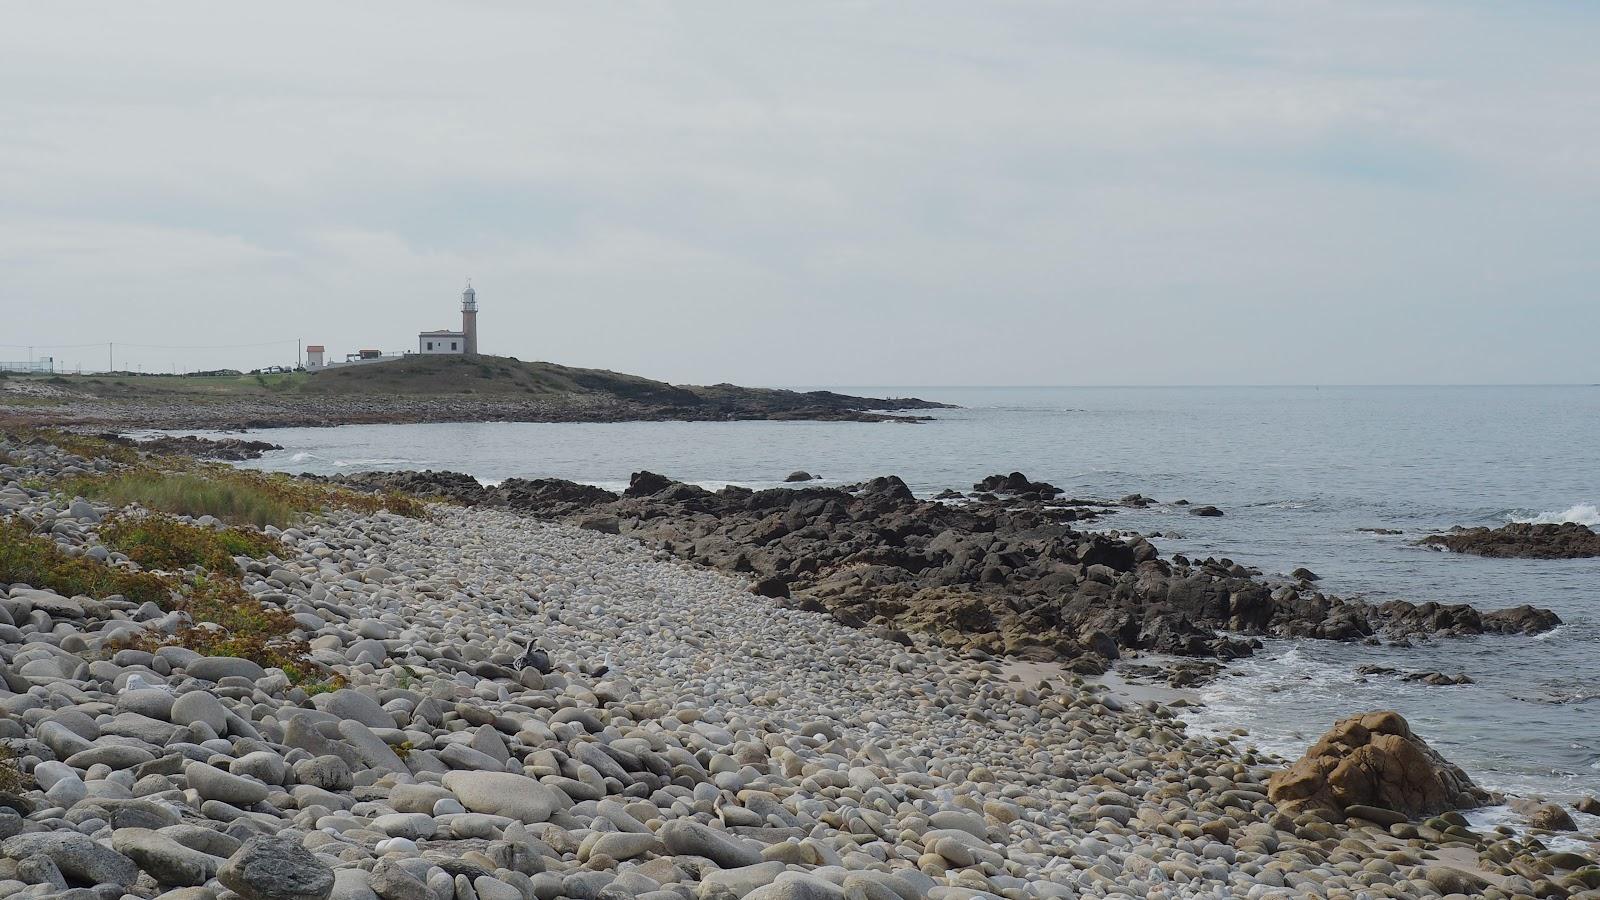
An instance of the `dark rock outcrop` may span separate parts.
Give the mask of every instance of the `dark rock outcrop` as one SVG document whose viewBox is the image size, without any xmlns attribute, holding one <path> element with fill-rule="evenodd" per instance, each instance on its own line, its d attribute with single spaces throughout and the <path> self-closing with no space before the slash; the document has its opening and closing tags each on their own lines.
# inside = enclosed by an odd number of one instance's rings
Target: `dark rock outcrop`
<svg viewBox="0 0 1600 900">
<path fill-rule="evenodd" d="M 97 436 L 103 439 L 150 453 L 187 456 L 192 458 L 232 461 L 241 461 L 259 458 L 267 451 L 284 449 L 280 446 L 269 442 L 229 438 L 212 439 L 186 435 L 180 436 L 164 435 L 144 440 L 136 440 L 113 433 L 104 433 Z"/>
<path fill-rule="evenodd" d="M 1420 541 L 1423 546 L 1496 558 L 1569 559 L 1600 556 L 1600 536 L 1586 525 L 1569 522 L 1558 524 L 1513 523 L 1494 529 L 1484 527 L 1468 528 L 1456 527 L 1445 533 L 1428 536 Z"/>
<path fill-rule="evenodd" d="M 820 476 L 814 476 L 803 470 L 797 470 L 789 474 L 784 480 L 787 483 L 796 483 L 814 480 Z"/>
<path fill-rule="evenodd" d="M 1022 472 L 1013 472 L 1008 475 L 990 475 L 972 486 L 974 490 L 989 493 L 1023 495 L 1033 494 L 1043 498 L 1050 498 L 1063 494 L 1062 490 L 1048 483 L 1030 481 Z"/>
<path fill-rule="evenodd" d="M 1352 814 L 1352 806 L 1388 810 L 1414 818 L 1450 810 L 1475 808 L 1495 801 L 1493 795 L 1474 784 L 1464 771 L 1447 761 L 1412 732 L 1405 719 L 1393 711 L 1367 713 L 1340 721 L 1289 768 L 1273 774 L 1268 781 L 1269 799 L 1290 815 L 1312 810 L 1323 810 L 1341 816 Z"/>
</svg>

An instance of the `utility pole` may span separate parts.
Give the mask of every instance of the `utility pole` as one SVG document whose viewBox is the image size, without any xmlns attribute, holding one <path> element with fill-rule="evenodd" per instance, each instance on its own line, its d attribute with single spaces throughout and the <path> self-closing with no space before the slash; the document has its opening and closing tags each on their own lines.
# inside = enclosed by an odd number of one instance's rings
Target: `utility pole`
<svg viewBox="0 0 1600 900">
<path fill-rule="evenodd" d="M 112 342 L 108 342 L 108 373 L 114 371 L 114 359 L 113 344 Z"/>
</svg>

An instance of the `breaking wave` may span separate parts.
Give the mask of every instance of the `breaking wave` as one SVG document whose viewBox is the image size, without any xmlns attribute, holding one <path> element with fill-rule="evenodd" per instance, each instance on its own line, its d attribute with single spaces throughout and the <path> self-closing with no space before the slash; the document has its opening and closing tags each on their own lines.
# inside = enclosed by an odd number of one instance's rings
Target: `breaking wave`
<svg viewBox="0 0 1600 900">
<path fill-rule="evenodd" d="M 1556 524 L 1570 522 L 1592 526 L 1600 526 L 1600 507 L 1593 503 L 1578 503 L 1561 512 L 1544 512 L 1534 516 L 1525 516 L 1513 517 L 1513 521 L 1525 523 L 1546 524 Z"/>
</svg>

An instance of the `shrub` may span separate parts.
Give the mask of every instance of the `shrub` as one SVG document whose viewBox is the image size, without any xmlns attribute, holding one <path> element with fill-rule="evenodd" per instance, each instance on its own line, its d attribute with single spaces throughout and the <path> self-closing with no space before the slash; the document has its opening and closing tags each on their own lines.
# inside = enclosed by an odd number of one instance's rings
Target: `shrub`
<svg viewBox="0 0 1600 900">
<path fill-rule="evenodd" d="M 21 583 L 51 590 L 64 596 L 85 595 L 98 598 L 120 594 L 135 602 L 168 603 L 173 585 L 169 580 L 148 572 L 132 572 L 102 563 L 88 557 L 69 555 L 51 538 L 34 534 L 19 521 L 0 521 L 0 582 Z"/>
<path fill-rule="evenodd" d="M 322 667 L 311 659 L 309 644 L 293 635 L 298 626 L 292 615 L 277 607 L 265 604 L 248 593 L 237 578 L 199 576 L 167 607 L 185 613 L 192 623 L 168 638 L 148 632 L 137 646 L 152 651 L 162 646 L 181 646 L 207 656 L 228 656 L 248 659 L 262 666 L 282 668 L 293 683 L 312 693 L 337 689 L 338 676 L 324 678 Z"/>
<path fill-rule="evenodd" d="M 165 513 L 156 512 L 137 517 L 121 515 L 110 518 L 99 529 L 100 538 L 109 546 L 124 553 L 145 568 L 172 571 L 196 565 L 218 572 L 232 572 L 235 556 L 261 557 L 285 553 L 282 544 L 270 536 L 234 527 L 217 530 L 183 522 Z"/>
</svg>

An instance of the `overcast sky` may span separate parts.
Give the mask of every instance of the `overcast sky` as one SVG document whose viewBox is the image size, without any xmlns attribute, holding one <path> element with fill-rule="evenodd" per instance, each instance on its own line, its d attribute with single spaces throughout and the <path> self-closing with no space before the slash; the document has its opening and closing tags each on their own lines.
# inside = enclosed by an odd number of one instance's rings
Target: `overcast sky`
<svg viewBox="0 0 1600 900">
<path fill-rule="evenodd" d="M 0 31 L 0 345 L 35 343 L 69 365 L 104 366 L 105 349 L 42 347 L 116 341 L 118 368 L 249 367 L 293 360 L 295 338 L 345 351 L 414 348 L 417 330 L 459 326 L 458 296 L 467 275 L 479 290 L 482 351 L 694 382 L 829 385 L 1600 382 L 1600 7 L 1584 3 L 954 2 L 384 3 L 12 3 Z M 277 346 L 205 351 L 133 346 L 265 343 Z"/>
</svg>

